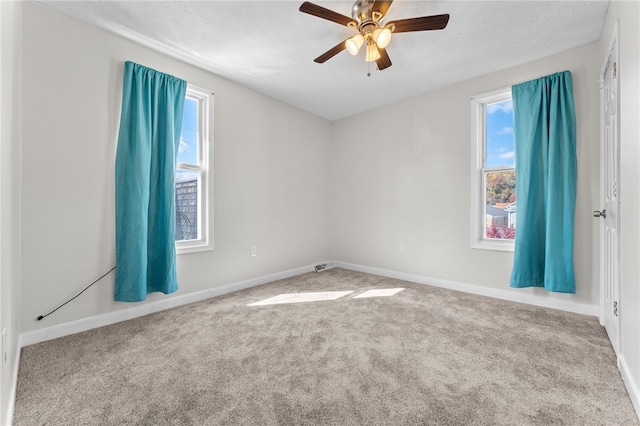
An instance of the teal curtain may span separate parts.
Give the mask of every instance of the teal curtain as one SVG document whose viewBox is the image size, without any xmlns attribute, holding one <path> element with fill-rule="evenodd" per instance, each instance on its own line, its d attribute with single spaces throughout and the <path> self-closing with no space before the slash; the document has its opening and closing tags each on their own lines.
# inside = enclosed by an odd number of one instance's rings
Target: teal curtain
<svg viewBox="0 0 640 426">
<path fill-rule="evenodd" d="M 116 249 L 115 301 L 135 302 L 145 300 L 148 293 L 157 292 L 168 294 L 177 291 L 174 236 L 175 230 L 175 173 L 186 88 L 186 81 L 131 62 L 126 62 L 124 68 L 122 106 L 115 166 Z"/>
<path fill-rule="evenodd" d="M 542 287 L 551 292 L 575 293 L 575 282 L 573 261 L 574 221 L 577 167 L 576 154 L 576 126 L 571 72 L 564 71 L 531 81 L 512 86 L 516 156 L 516 179 L 517 209 L 514 263 L 511 278 L 511 287 Z"/>
</svg>

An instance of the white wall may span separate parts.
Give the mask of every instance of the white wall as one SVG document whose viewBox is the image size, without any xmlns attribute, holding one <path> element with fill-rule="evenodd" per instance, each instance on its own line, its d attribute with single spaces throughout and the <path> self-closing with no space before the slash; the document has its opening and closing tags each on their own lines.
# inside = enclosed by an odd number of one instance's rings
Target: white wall
<svg viewBox="0 0 640 426">
<path fill-rule="evenodd" d="M 119 119 L 123 62 L 129 60 L 172 74 L 215 93 L 213 108 L 213 188 L 214 251 L 178 256 L 179 289 L 177 296 L 317 263 L 329 257 L 327 228 L 328 212 L 328 144 L 332 123 L 174 59 L 36 4 L 26 3 L 24 7 L 23 57 L 22 236 L 21 332 L 25 332 L 128 308 L 133 304 L 113 302 L 113 275 L 93 287 L 73 302 L 43 321 L 37 322 L 35 317 L 56 307 L 114 265 L 114 157 Z M 173 297 L 156 294 L 149 297 L 148 302 Z M 257 246 L 258 257 L 250 257 L 250 246 Z"/>
<path fill-rule="evenodd" d="M 599 65 L 604 61 L 615 22 L 619 20 L 619 44 L 620 126 L 620 239 L 621 273 L 620 318 L 621 348 L 619 356 L 621 364 L 635 396 L 636 410 L 640 415 L 640 291 L 639 287 L 640 277 L 640 139 L 640 3 L 634 2 L 612 1 L 609 6 L 608 13 L 599 46 Z"/>
<path fill-rule="evenodd" d="M 0 423 L 8 424 L 12 413 L 13 395 L 18 362 L 19 310 L 19 230 L 20 226 L 19 213 L 19 168 L 20 112 L 19 108 L 20 90 L 20 51 L 21 47 L 20 34 L 21 12 L 20 4 L 11 2 L 0 2 L 0 160 L 0 330 L 7 329 L 6 362 L 2 362 L 3 354 L 0 353 Z"/>
<path fill-rule="evenodd" d="M 523 294 L 596 306 L 599 292 L 597 257 L 597 226 L 590 214 L 598 206 L 599 110 L 597 42 L 553 56 L 471 80 L 386 107 L 335 122 L 332 149 L 331 189 L 333 198 L 331 217 L 331 253 L 334 258 L 342 261 L 461 283 L 508 290 L 513 253 L 470 249 L 470 100 L 471 96 L 567 69 L 572 70 L 577 119 L 577 137 L 578 173 L 575 244 L 576 295 L 552 294 L 538 288 L 511 290 Z M 399 242 L 406 242 L 406 252 L 400 253 Z"/>
</svg>

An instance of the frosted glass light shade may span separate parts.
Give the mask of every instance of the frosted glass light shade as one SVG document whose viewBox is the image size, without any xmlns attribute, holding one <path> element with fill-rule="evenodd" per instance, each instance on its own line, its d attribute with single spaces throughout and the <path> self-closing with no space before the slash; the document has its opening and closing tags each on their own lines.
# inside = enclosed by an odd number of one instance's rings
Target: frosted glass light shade
<svg viewBox="0 0 640 426">
<path fill-rule="evenodd" d="M 372 35 L 373 39 L 379 48 L 386 48 L 390 42 L 391 38 L 391 33 L 390 29 L 386 28 L 378 28 L 374 30 Z"/>
<path fill-rule="evenodd" d="M 357 35 L 351 38 L 346 41 L 346 48 L 351 55 L 356 55 L 358 52 L 364 41 L 364 37 L 360 34 Z"/>
<path fill-rule="evenodd" d="M 371 42 L 367 44 L 366 57 L 365 59 L 367 63 L 368 62 L 374 61 L 380 58 L 380 54 L 377 47 L 375 43 Z"/>
</svg>

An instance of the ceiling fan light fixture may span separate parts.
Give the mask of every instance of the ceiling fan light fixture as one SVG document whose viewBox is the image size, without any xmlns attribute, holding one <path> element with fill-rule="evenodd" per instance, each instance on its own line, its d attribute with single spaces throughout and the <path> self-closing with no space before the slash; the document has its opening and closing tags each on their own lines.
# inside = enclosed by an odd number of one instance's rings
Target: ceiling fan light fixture
<svg viewBox="0 0 640 426">
<path fill-rule="evenodd" d="M 388 28 L 378 28 L 372 32 L 372 37 L 376 44 L 380 48 L 386 48 L 390 42 L 391 38 L 391 30 Z"/>
<path fill-rule="evenodd" d="M 355 56 L 365 43 L 365 59 L 368 63 L 375 61 L 378 70 L 384 70 L 392 65 L 386 48 L 390 42 L 392 33 L 415 32 L 421 31 L 442 30 L 447 26 L 449 19 L 449 14 L 443 14 L 402 19 L 384 23 L 389 8 L 394 0 L 355 0 L 350 17 L 305 0 L 299 8 L 300 12 L 315 16 L 347 27 L 351 31 L 358 31 L 357 35 L 347 38 L 313 60 L 317 63 L 323 63 L 344 50 Z"/>
<path fill-rule="evenodd" d="M 377 47 L 375 43 L 371 42 L 370 41 L 367 45 L 366 52 L 366 59 L 365 57 L 366 62 L 370 62 L 378 60 L 381 57 Z"/>
<path fill-rule="evenodd" d="M 356 55 L 364 42 L 364 37 L 360 34 L 357 35 L 351 38 L 346 41 L 346 47 L 348 51 L 351 55 Z"/>
</svg>

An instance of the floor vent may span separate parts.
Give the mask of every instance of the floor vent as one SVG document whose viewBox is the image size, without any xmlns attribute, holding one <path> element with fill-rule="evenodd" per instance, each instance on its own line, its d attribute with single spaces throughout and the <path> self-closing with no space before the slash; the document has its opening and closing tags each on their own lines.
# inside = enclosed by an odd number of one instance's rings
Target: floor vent
<svg viewBox="0 0 640 426">
<path fill-rule="evenodd" d="M 314 270 L 316 272 L 320 272 L 329 269 L 333 268 L 335 265 L 332 263 L 323 263 L 321 264 L 315 265 Z"/>
</svg>

